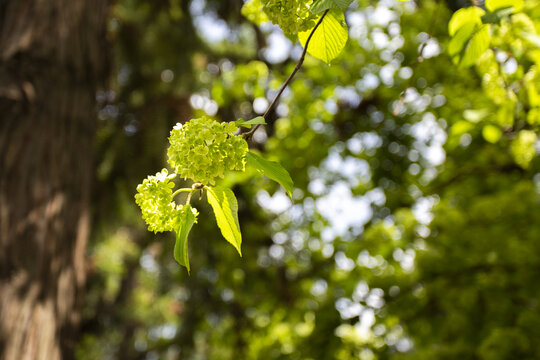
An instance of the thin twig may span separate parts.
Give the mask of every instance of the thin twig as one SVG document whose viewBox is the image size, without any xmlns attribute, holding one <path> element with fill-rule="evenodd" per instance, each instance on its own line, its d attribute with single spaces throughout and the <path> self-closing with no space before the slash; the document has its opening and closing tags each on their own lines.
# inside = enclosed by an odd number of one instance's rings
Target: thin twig
<svg viewBox="0 0 540 360">
<path fill-rule="evenodd" d="M 274 98 L 272 102 L 268 107 L 263 115 L 266 123 L 270 113 L 275 106 L 285 89 L 291 81 L 295 75 L 301 67 L 304 61 L 307 51 L 309 43 L 314 33 L 321 23 L 329 11 L 330 10 L 326 10 L 319 19 L 314 28 L 313 28 L 306 41 L 302 54 L 293 71 L 282 85 L 277 94 Z M 250 131 L 243 134 L 243 136 L 247 141 L 252 137 L 255 132 L 261 125 L 257 123 Z"/>
</svg>

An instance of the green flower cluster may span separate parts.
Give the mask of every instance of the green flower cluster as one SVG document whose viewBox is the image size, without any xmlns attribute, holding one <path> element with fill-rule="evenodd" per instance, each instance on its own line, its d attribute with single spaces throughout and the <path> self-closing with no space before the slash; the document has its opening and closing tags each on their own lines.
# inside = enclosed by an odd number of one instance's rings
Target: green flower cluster
<svg viewBox="0 0 540 360">
<path fill-rule="evenodd" d="M 217 178 L 223 178 L 226 171 L 231 170 L 245 171 L 245 157 L 248 150 L 248 143 L 240 136 L 234 135 L 238 128 L 234 123 L 221 123 L 205 117 L 190 120 L 184 125 L 179 124 L 174 127 L 169 138 L 170 146 L 168 150 L 168 163 L 178 175 L 208 185 L 214 185 Z"/>
<path fill-rule="evenodd" d="M 181 213 L 183 206 L 174 204 L 172 190 L 175 184 L 171 181 L 177 174 L 168 174 L 167 170 L 163 169 L 154 176 L 150 176 L 137 186 L 137 193 L 135 196 L 136 202 L 141 209 L 143 218 L 148 226 L 148 230 L 156 232 L 171 231 L 175 229 L 178 217 Z"/>
<path fill-rule="evenodd" d="M 281 28 L 285 35 L 291 36 L 303 31 L 306 31 L 315 26 L 316 15 L 310 13 L 310 6 L 313 1 L 297 0 L 261 0 L 263 6 L 263 10 L 272 23 L 276 24 Z"/>
</svg>

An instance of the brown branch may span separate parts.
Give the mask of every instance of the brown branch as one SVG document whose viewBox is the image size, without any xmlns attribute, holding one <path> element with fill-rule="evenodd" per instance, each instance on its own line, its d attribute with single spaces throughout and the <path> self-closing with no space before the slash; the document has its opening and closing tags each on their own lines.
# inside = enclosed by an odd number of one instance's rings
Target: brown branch
<svg viewBox="0 0 540 360">
<path fill-rule="evenodd" d="M 330 10 L 326 10 L 320 18 L 312 30 L 307 39 L 302 54 L 295 67 L 293 71 L 282 85 L 277 94 L 271 103 L 266 110 L 263 116 L 266 123 L 270 113 L 275 106 L 285 89 L 299 70 L 303 64 L 308 47 L 310 41 L 314 33 L 321 23 L 329 11 Z M 243 137 L 247 140 L 249 140 L 260 126 L 260 124 L 256 124 L 250 131 L 243 134 Z"/>
</svg>

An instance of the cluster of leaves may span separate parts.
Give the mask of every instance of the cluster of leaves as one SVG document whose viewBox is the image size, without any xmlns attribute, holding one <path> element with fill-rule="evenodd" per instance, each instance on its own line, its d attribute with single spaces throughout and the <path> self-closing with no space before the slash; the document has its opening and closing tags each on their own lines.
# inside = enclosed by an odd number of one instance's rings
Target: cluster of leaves
<svg viewBox="0 0 540 360">
<path fill-rule="evenodd" d="M 454 13 L 448 24 L 448 28 L 451 39 L 448 46 L 448 51 L 454 62 L 461 67 L 467 67 L 475 65 L 478 73 L 482 78 L 482 84 L 486 94 L 497 109 L 496 116 L 488 120 L 489 108 L 472 109 L 465 113 L 466 122 L 455 129 L 470 127 L 472 123 L 483 122 L 482 134 L 486 141 L 497 144 L 505 133 L 510 136 L 511 144 L 510 149 L 516 163 L 527 169 L 534 155 L 537 136 L 533 129 L 540 125 L 540 97 L 537 92 L 540 87 L 540 78 L 537 74 L 540 63 L 540 36 L 534 22 L 527 13 L 523 1 L 495 0 L 486 0 L 485 9 L 475 6 L 461 9 Z"/>
<path fill-rule="evenodd" d="M 210 118 L 202 117 L 191 120 L 185 124 L 177 124 L 171 132 L 169 139 L 170 145 L 167 152 L 169 165 L 176 173 L 169 174 L 167 169 L 163 169 L 154 176 L 148 176 L 137 188 L 136 201 L 142 212 L 142 217 L 148 226 L 148 230 L 156 232 L 176 231 L 176 239 L 174 256 L 178 263 L 190 270 L 188 251 L 188 236 L 192 227 L 197 221 L 198 211 L 189 204 L 193 193 L 206 191 L 208 201 L 214 212 L 217 223 L 225 239 L 234 246 L 240 255 L 242 238 L 238 218 L 238 207 L 237 200 L 231 189 L 215 185 L 217 179 L 224 178 L 226 172 L 245 172 L 246 162 L 270 178 L 283 185 L 291 195 L 293 183 L 287 171 L 277 163 L 266 160 L 258 155 L 248 151 L 248 144 L 241 135 L 234 135 L 239 126 L 248 127 L 264 124 L 264 118 L 258 117 L 248 121 L 241 119 L 233 123 L 220 123 Z M 172 181 L 178 175 L 185 179 L 191 179 L 194 183 L 191 188 L 181 188 L 172 193 L 175 185 Z M 177 204 L 174 200 L 175 196 L 184 192 L 189 193 L 184 204 Z"/>
<path fill-rule="evenodd" d="M 268 19 L 279 26 L 286 36 L 299 39 L 303 47 L 312 33 L 312 43 L 307 49 L 308 53 L 324 62 L 329 63 L 338 56 L 345 46 L 348 38 L 347 26 L 344 20 L 344 12 L 352 2 L 352 0 L 330 0 L 296 1 L 270 0 L 249 0 L 243 6 L 243 14 L 256 23 Z M 323 16 L 320 26 L 320 30 L 313 32 L 317 22 Z M 266 15 L 263 19 L 259 16 L 261 12 Z"/>
</svg>

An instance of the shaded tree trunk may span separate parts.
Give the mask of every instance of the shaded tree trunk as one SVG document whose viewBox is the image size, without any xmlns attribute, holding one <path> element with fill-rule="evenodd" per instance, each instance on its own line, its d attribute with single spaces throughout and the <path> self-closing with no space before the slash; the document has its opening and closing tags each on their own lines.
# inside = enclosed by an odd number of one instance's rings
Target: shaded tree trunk
<svg viewBox="0 0 540 360">
<path fill-rule="evenodd" d="M 107 0 L 0 0 L 0 360 L 66 359 L 73 358 L 74 343 L 80 316 L 80 306 L 85 278 L 85 251 L 89 230 L 89 205 L 91 180 L 93 175 L 92 158 L 95 127 L 95 92 L 105 73 L 106 58 L 104 54 Z"/>
</svg>

